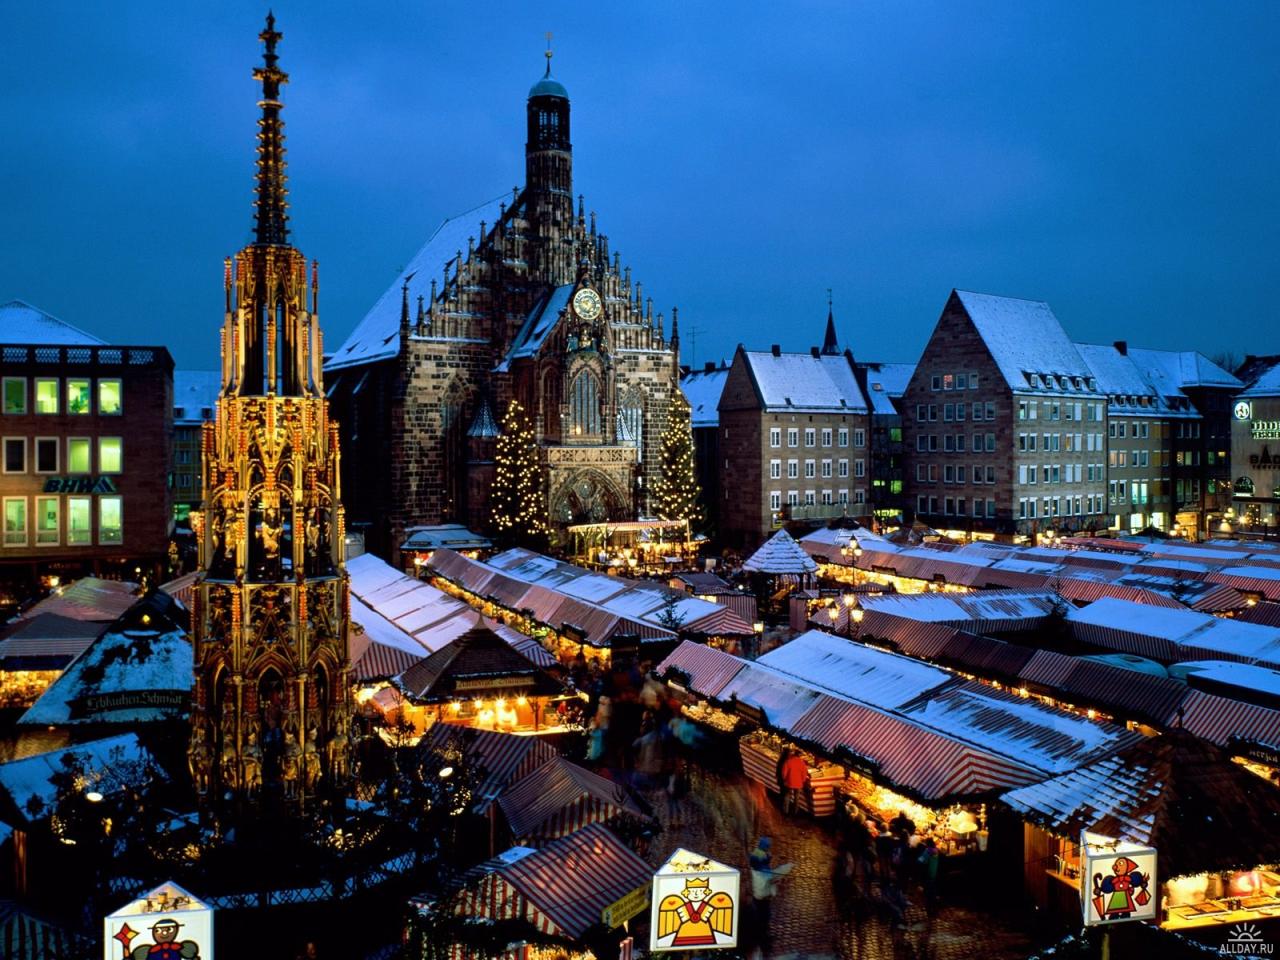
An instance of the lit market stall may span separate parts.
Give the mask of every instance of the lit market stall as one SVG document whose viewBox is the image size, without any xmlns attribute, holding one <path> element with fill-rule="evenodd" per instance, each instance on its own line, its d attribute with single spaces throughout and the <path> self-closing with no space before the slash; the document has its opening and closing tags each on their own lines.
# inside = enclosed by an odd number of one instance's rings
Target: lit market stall
<svg viewBox="0 0 1280 960">
<path fill-rule="evenodd" d="M 588 568 L 614 570 L 626 573 L 660 572 L 684 569 L 697 559 L 698 545 L 692 537 L 688 520 L 642 520 L 580 524 L 567 527 L 570 559 Z"/>
<path fill-rule="evenodd" d="M 651 818 L 638 804 L 624 785 L 607 779 L 559 756 L 536 768 L 503 791 L 496 799 L 514 841 L 531 846 L 538 846 L 573 833 L 592 823 L 615 824 L 625 820 L 637 825 L 650 823 Z"/>
<path fill-rule="evenodd" d="M 1023 819 L 1026 890 L 1040 907 L 1078 915 L 1080 899 L 1079 837 L 1082 829 L 1157 849 L 1162 926 L 1186 932 L 1208 927 L 1220 932 L 1226 926 L 1247 921 L 1266 929 L 1280 925 L 1280 789 L 1232 760 L 1225 752 L 1183 730 L 1173 730 L 1060 776 L 1007 792 L 1002 801 Z"/>
</svg>

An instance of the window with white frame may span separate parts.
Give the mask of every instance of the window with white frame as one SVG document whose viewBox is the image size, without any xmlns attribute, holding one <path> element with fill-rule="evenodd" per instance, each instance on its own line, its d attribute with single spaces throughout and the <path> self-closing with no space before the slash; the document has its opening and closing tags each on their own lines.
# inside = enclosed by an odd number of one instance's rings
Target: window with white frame
<svg viewBox="0 0 1280 960">
<path fill-rule="evenodd" d="M 4 517 L 4 543 L 5 547 L 14 546 L 26 546 L 28 542 L 27 501 L 26 497 L 4 497 L 3 501 Z"/>
<path fill-rule="evenodd" d="M 823 428 L 821 431 L 821 445 L 824 447 L 832 447 L 832 428 Z"/>
<path fill-rule="evenodd" d="M 832 459 L 823 459 L 821 462 L 821 476 L 824 478 L 830 478 L 832 475 Z"/>
<path fill-rule="evenodd" d="M 3 474 L 18 474 L 27 472 L 27 439 L 23 437 L 3 437 Z"/>
<path fill-rule="evenodd" d="M 854 462 L 854 478 L 861 478 L 865 476 L 865 461 L 862 459 L 856 459 Z"/>
<path fill-rule="evenodd" d="M 849 433 L 849 429 L 843 427 L 838 429 L 837 434 L 837 442 L 839 447 L 848 447 Z"/>
<path fill-rule="evenodd" d="M 853 444 L 855 448 L 861 448 L 865 447 L 865 431 L 860 428 L 853 431 Z"/>
<path fill-rule="evenodd" d="M 816 432 L 815 428 L 805 428 L 805 447 L 813 447 L 816 443 Z"/>
<path fill-rule="evenodd" d="M 811 479 L 815 477 L 816 464 L 814 459 L 806 459 L 804 465 L 804 477 L 807 479 Z"/>
<path fill-rule="evenodd" d="M 781 428 L 774 427 L 770 429 L 770 446 L 774 448 L 779 448 L 781 445 Z"/>
<path fill-rule="evenodd" d="M 799 461 L 795 459 L 791 459 L 787 461 L 787 477 L 790 479 L 798 478 L 799 474 Z"/>
<path fill-rule="evenodd" d="M 787 443 L 788 447 L 798 447 L 799 443 L 799 433 L 798 428 L 788 428 L 787 435 Z"/>
<path fill-rule="evenodd" d="M 849 461 L 846 459 L 839 459 L 837 466 L 837 475 L 842 478 L 849 476 Z M 919 467 L 923 465 L 918 464 L 917 466 L 919 474 Z"/>
<path fill-rule="evenodd" d="M 780 479 L 782 474 L 781 459 L 772 459 L 770 462 L 770 472 L 769 474 L 771 479 Z"/>
<path fill-rule="evenodd" d="M 770 502 L 770 510 L 777 511 L 781 509 L 782 496 L 780 491 L 775 490 L 769 492 Z"/>
</svg>

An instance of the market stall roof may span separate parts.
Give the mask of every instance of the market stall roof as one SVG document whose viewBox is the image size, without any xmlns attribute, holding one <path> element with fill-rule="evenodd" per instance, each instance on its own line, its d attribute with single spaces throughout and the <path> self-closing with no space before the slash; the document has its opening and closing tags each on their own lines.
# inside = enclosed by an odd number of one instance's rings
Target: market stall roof
<svg viewBox="0 0 1280 960">
<path fill-rule="evenodd" d="M 1260 864 L 1280 861 L 1280 790 L 1231 760 L 1223 751 L 1186 731 L 1174 730 L 1154 738 L 1144 739 L 1112 755 L 1043 782 L 1010 791 L 1002 799 L 1029 820 L 1065 837 L 1077 837 L 1082 829 L 1158 848 L 1163 879 L 1225 869 L 1250 869 Z"/>
<path fill-rule="evenodd" d="M 126 787 L 144 787 L 153 777 L 162 775 L 136 734 L 129 733 L 100 739 L 53 751 L 37 754 L 0 764 L 0 817 L 12 824 L 35 823 L 50 814 L 58 798 L 58 779 L 65 775 L 70 765 L 84 770 L 99 792 L 108 795 Z"/>
<path fill-rule="evenodd" d="M 473 793 L 479 799 L 472 810 L 482 814 L 503 791 L 558 755 L 554 747 L 542 738 L 472 728 L 441 721 L 431 726 L 420 740 L 417 749 L 421 752 L 442 754 L 461 753 L 464 763 L 483 774 Z"/>
<path fill-rule="evenodd" d="M 444 547 L 455 550 L 480 549 L 487 549 L 493 545 L 488 537 L 478 534 L 459 524 L 443 524 L 439 525 L 410 527 L 405 530 L 406 540 L 400 547 L 401 551 L 431 551 Z"/>
<path fill-rule="evenodd" d="M 394 683 L 412 700 L 423 703 L 437 703 L 475 696 L 479 691 L 489 696 L 503 695 L 554 696 L 566 693 L 568 689 L 536 664 L 517 651 L 505 640 L 488 627 L 478 625 L 415 664 L 394 679 Z"/>
<path fill-rule="evenodd" d="M 1280 668 L 1280 638 L 1273 629 L 1260 625 L 1212 616 L 1187 609 L 1178 610 L 1158 608 L 1105 597 L 1086 607 L 1068 611 L 1068 618 L 1075 638 L 1098 646 L 1151 658 L 1165 663 L 1197 659 L 1225 659 Z"/>
<path fill-rule="evenodd" d="M 745 660 L 743 668 L 732 677 L 717 696 L 721 701 L 732 699 L 756 708 L 762 712 L 768 725 L 781 730 L 788 730 L 823 694 L 806 682 Z"/>
<path fill-rule="evenodd" d="M 544 934 L 577 939 L 600 923 L 603 910 L 626 894 L 648 883 L 654 870 L 602 824 L 591 824 L 534 852 L 509 859 L 459 896 L 458 913 L 495 920 L 522 919 Z"/>
<path fill-rule="evenodd" d="M 743 569 L 747 571 L 772 575 L 796 575 L 811 574 L 817 571 L 817 564 L 784 529 L 780 529 L 749 558 L 743 563 Z"/>
<path fill-rule="evenodd" d="M 722 690 L 745 665 L 747 661 L 723 651 L 692 641 L 684 640 L 653 670 L 658 677 L 665 677 L 668 671 L 674 669 L 688 676 L 688 688 L 704 696 L 719 698 Z"/>
<path fill-rule="evenodd" d="M 745 621 L 729 607 L 717 604 L 716 609 L 692 621 L 683 623 L 679 628 L 680 633 L 685 636 L 722 637 L 744 637 L 753 635 L 754 631 L 752 623 Z"/>
<path fill-rule="evenodd" d="M 189 710 L 191 689 L 194 682 L 192 645 L 187 633 L 185 613 L 171 596 L 154 589 L 146 598 L 139 600 L 55 680 L 17 722 L 25 726 L 58 726 L 84 724 L 138 724 L 186 717 Z"/>
<path fill-rule="evenodd" d="M 884 594 L 863 598 L 858 602 L 867 615 L 894 616 L 920 622 L 940 623 L 979 632 L 1006 631 L 1039 628 L 1052 611 L 1056 598 L 1052 592 L 1041 590 L 991 590 L 967 594 L 926 593 L 922 594 Z"/>
<path fill-rule="evenodd" d="M 7 626 L 0 640 L 0 671 L 26 670 L 61 670 L 81 654 L 109 628 L 109 624 L 99 621 L 83 621 L 52 613 L 42 613 L 32 618 L 20 620 Z"/>
<path fill-rule="evenodd" d="M 16 619 L 31 619 L 43 613 L 53 613 L 67 618 L 85 621 L 114 621 L 138 600 L 138 584 L 129 582 L 99 579 L 95 577 L 85 577 L 67 586 L 58 588 L 50 595 L 19 614 Z"/>
<path fill-rule="evenodd" d="M 650 816 L 635 802 L 625 784 L 609 780 L 558 756 L 541 764 L 503 791 L 497 799 L 513 837 L 523 840 L 540 841 L 551 840 L 571 834 L 589 824 L 605 822 L 624 815 L 647 821 Z"/>
</svg>

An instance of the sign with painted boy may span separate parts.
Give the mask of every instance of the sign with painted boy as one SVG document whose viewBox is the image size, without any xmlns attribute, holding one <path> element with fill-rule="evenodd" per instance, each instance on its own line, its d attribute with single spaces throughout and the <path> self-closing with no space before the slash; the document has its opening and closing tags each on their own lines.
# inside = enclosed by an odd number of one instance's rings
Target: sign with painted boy
<svg viewBox="0 0 1280 960">
<path fill-rule="evenodd" d="M 119 909 L 104 919 L 103 960 L 213 960 L 212 925 L 212 908 L 172 882 L 167 882 Z"/>
</svg>

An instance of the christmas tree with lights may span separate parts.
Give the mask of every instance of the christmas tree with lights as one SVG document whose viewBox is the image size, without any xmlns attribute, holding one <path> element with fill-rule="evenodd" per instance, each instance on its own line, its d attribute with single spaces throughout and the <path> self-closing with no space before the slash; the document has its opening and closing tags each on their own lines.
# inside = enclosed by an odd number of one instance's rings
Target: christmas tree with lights
<svg viewBox="0 0 1280 960">
<path fill-rule="evenodd" d="M 519 403 L 513 399 L 503 419 L 496 445 L 494 482 L 490 492 L 491 518 L 493 529 L 499 538 L 533 547 L 542 545 L 548 537 L 547 511 L 543 491 L 543 472 L 533 428 Z"/>
<path fill-rule="evenodd" d="M 667 422 L 660 441 L 660 475 L 654 483 L 652 506 L 659 518 L 666 520 L 687 520 L 694 526 L 702 516 L 699 504 L 700 490 L 694 471 L 694 455 L 689 406 L 683 395 L 677 392 L 668 410 Z"/>
</svg>

